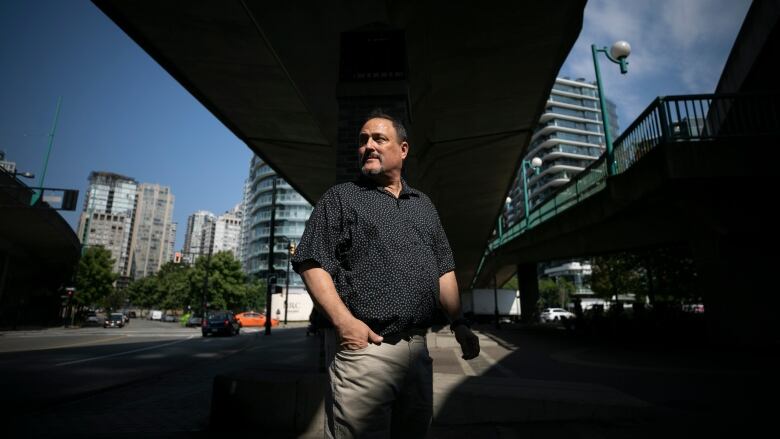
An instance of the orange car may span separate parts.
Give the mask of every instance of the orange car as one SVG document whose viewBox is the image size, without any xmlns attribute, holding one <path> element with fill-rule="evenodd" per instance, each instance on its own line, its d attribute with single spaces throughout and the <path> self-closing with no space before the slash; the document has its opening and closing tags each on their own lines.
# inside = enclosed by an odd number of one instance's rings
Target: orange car
<svg viewBox="0 0 780 439">
<path fill-rule="evenodd" d="M 252 311 L 248 311 L 234 315 L 239 322 L 242 327 L 261 326 L 265 326 L 266 319 L 264 314 Z M 279 320 L 271 318 L 271 326 L 274 327 L 279 325 Z"/>
</svg>

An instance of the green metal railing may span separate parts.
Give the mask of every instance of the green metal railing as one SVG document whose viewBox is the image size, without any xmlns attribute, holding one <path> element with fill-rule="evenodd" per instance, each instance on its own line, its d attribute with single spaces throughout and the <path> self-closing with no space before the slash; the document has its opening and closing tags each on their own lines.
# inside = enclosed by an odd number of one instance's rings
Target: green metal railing
<svg viewBox="0 0 780 439">
<path fill-rule="evenodd" d="M 616 166 L 616 175 L 626 171 L 650 151 L 660 144 L 679 142 L 704 141 L 751 136 L 780 135 L 780 94 L 759 94 L 726 94 L 690 95 L 659 97 L 649 105 L 613 144 Z M 488 256 L 513 239 L 597 193 L 606 187 L 607 179 L 606 156 L 602 156 L 545 201 L 535 206 L 516 223 L 506 228 L 500 236 L 488 244 L 475 274 L 475 282 Z"/>
</svg>

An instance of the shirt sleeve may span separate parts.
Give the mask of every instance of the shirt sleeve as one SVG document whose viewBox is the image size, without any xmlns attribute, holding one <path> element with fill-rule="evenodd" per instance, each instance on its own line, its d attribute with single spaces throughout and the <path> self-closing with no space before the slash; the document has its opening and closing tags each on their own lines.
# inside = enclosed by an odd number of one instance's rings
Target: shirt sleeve
<svg viewBox="0 0 780 439">
<path fill-rule="evenodd" d="M 453 254 L 451 249 L 445 232 L 441 224 L 438 214 L 434 207 L 435 225 L 433 244 L 433 248 L 436 258 L 440 277 L 448 272 L 455 270 L 455 264 Z"/>
<path fill-rule="evenodd" d="M 318 202 L 307 223 L 300 242 L 291 261 L 293 269 L 300 274 L 301 265 L 308 261 L 314 261 L 334 278 L 338 266 L 336 255 L 336 247 L 340 235 L 341 219 L 340 201 L 332 189 L 324 194 Z"/>
</svg>

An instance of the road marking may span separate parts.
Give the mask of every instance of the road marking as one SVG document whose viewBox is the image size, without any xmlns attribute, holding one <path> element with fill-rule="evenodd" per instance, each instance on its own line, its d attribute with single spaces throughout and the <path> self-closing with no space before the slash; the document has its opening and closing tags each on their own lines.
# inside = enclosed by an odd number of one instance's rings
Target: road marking
<svg viewBox="0 0 780 439">
<path fill-rule="evenodd" d="M 111 341 L 126 338 L 124 335 L 116 337 L 113 337 L 105 339 L 92 340 L 78 343 L 73 343 L 65 345 L 50 347 L 46 347 L 42 349 L 56 349 L 65 348 L 90 344 Z"/>
<path fill-rule="evenodd" d="M 182 340 L 177 340 L 172 342 L 154 346 L 126 351 L 108 355 L 77 360 L 55 364 L 55 367 L 77 364 L 91 361 L 125 355 L 137 352 L 140 352 L 159 348 L 183 342 L 190 339 L 195 336 L 191 336 L 186 339 Z"/>
</svg>

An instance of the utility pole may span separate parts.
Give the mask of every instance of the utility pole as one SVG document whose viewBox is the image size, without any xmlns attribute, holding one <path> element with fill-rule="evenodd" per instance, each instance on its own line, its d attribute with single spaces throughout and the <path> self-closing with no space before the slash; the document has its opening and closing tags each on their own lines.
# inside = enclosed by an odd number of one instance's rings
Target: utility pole
<svg viewBox="0 0 780 439">
<path fill-rule="evenodd" d="M 275 235 L 275 218 L 276 196 L 277 177 L 274 174 L 272 182 L 272 195 L 271 206 L 270 227 L 268 246 L 269 250 L 268 257 L 267 288 L 265 322 L 265 335 L 271 335 L 272 303 L 271 305 L 273 289 L 275 288 L 276 278 L 274 270 L 274 257 Z"/>
</svg>

